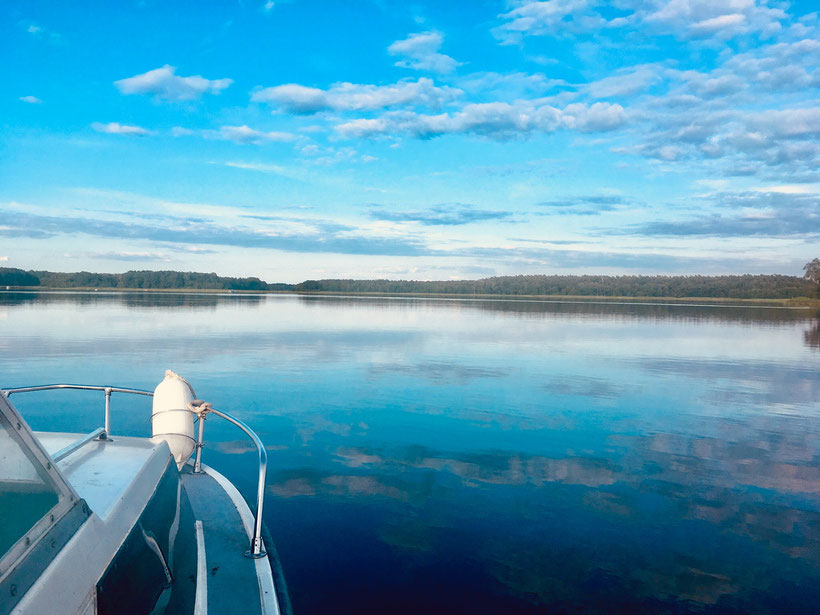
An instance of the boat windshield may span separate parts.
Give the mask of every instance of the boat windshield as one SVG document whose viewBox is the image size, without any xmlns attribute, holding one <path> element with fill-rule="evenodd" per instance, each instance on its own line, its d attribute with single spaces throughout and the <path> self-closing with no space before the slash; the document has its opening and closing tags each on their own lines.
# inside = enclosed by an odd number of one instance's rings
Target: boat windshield
<svg viewBox="0 0 820 615">
<path fill-rule="evenodd" d="M 30 458 L 19 439 L 14 436 L 13 429 L 4 416 L 0 415 L 0 520 L 0 555 L 4 554 L 19 540 L 28 533 L 36 523 L 58 503 L 59 493 L 41 467 Z"/>
</svg>

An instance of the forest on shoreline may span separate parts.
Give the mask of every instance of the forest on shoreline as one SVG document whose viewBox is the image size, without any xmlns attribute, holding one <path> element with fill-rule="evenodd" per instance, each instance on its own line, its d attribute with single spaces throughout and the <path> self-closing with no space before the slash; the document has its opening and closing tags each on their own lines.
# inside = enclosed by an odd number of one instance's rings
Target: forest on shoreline
<svg viewBox="0 0 820 615">
<path fill-rule="evenodd" d="M 820 287 L 811 280 L 802 277 L 782 275 L 732 275 L 714 276 L 692 275 L 671 276 L 535 275 L 501 276 L 476 280 L 430 281 L 329 279 L 309 280 L 296 284 L 269 283 L 255 277 L 240 278 L 219 276 L 214 273 L 204 273 L 169 271 L 131 271 L 115 274 L 108 273 L 28 271 L 0 266 L 0 287 L 57 289 L 184 290 L 279 291 L 324 293 L 350 293 L 539 296 L 712 298 L 733 299 L 788 299 L 817 297 Z"/>
</svg>

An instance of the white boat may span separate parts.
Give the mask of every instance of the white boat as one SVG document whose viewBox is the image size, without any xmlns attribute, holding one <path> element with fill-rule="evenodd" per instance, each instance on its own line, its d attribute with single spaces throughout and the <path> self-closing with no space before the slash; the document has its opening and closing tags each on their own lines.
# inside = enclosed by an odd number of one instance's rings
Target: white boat
<svg viewBox="0 0 820 615">
<path fill-rule="evenodd" d="M 291 608 L 279 560 L 262 520 L 267 459 L 264 445 L 256 434 L 240 420 L 196 398 L 192 386 L 170 370 L 154 392 L 109 386 L 57 384 L 0 390 L 0 606 L 0 615 L 90 615 L 235 614 L 290 615 Z M 105 400 L 103 425 L 88 434 L 33 432 L 8 398 L 14 395 L 56 389 L 101 390 Z M 254 513 L 231 481 L 201 462 L 205 419 L 217 416 L 236 425 L 250 437 L 258 452 L 258 486 Z M 111 435 L 111 397 L 122 394 L 152 396 L 151 436 L 142 438 Z"/>
</svg>

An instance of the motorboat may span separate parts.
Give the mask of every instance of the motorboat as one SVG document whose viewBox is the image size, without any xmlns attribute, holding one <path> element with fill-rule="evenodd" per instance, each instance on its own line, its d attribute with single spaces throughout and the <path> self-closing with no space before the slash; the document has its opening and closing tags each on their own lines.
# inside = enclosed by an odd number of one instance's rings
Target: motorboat
<svg viewBox="0 0 820 615">
<path fill-rule="evenodd" d="M 185 615 L 238 614 L 289 615 L 291 610 L 282 568 L 273 543 L 262 520 L 267 458 L 262 440 L 244 422 L 198 398 L 188 381 L 169 370 L 154 391 L 102 385 L 54 384 L 0 389 L 0 608 L 0 615 Z M 57 389 L 100 391 L 104 396 L 104 419 L 99 427 L 85 434 L 33 431 L 9 399 L 13 396 Z M 252 440 L 258 454 L 256 503 L 253 511 L 234 484 L 202 461 L 205 421 L 214 417 L 229 421 Z M 111 433 L 111 398 L 120 395 L 152 396 L 150 437 L 128 437 Z"/>
</svg>

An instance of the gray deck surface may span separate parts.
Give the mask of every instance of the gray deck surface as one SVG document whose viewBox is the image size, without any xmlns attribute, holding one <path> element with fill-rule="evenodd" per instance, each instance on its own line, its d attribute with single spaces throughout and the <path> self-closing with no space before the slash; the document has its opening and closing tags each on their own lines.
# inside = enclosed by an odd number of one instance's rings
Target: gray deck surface
<svg viewBox="0 0 820 615">
<path fill-rule="evenodd" d="M 183 470 L 179 476 L 190 500 L 195 520 L 202 520 L 208 573 L 208 615 L 261 614 L 260 593 L 254 560 L 243 556 L 249 547 L 249 542 L 238 512 L 230 498 L 213 478 L 204 474 L 195 475 Z"/>
<path fill-rule="evenodd" d="M 79 495 L 85 499 L 92 511 L 104 519 L 122 502 L 128 489 L 133 487 L 135 477 L 151 457 L 157 455 L 161 445 L 145 438 L 118 437 L 106 441 L 95 440 L 58 462 L 58 466 Z M 71 433 L 35 432 L 36 436 L 49 454 L 53 454 L 65 446 L 82 438 L 85 434 Z"/>
</svg>

